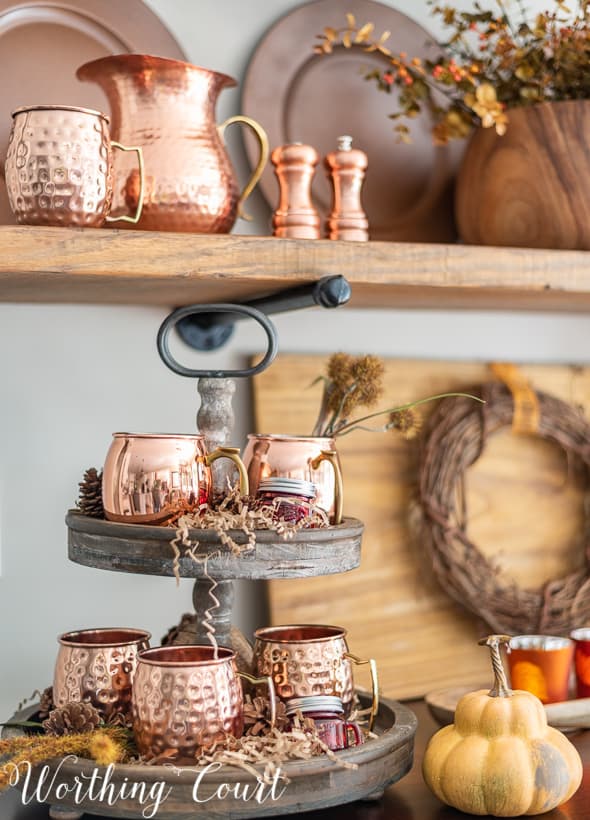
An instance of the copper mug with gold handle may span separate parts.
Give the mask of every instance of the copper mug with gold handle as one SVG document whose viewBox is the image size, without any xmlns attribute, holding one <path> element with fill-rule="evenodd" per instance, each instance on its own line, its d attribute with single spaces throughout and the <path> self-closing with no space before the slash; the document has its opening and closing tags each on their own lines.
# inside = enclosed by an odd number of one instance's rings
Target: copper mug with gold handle
<svg viewBox="0 0 590 820">
<path fill-rule="evenodd" d="M 144 172 L 142 148 L 135 146 L 127 146 L 110 139 L 108 116 L 98 111 L 72 106 L 39 105 L 19 108 L 12 113 L 13 124 L 9 139 L 5 168 L 5 178 L 9 202 L 18 223 L 29 225 L 89 227 L 99 227 L 106 222 L 125 222 L 135 224 L 141 219 L 144 193 Z M 115 216 L 110 215 L 114 189 L 114 160 L 113 149 L 136 153 L 138 192 L 132 215 L 125 213 Z"/>
<path fill-rule="evenodd" d="M 150 633 L 143 630 L 127 628 L 101 628 L 80 630 L 62 634 L 58 639 L 60 646 L 56 661 L 53 682 L 53 701 L 56 707 L 61 707 L 70 702 L 88 702 L 98 710 L 105 721 L 120 720 L 126 724 L 131 718 L 132 685 L 139 653 L 149 647 Z"/>
<path fill-rule="evenodd" d="M 133 727 L 136 743 L 141 754 L 151 759 L 174 753 L 176 763 L 194 763 L 196 754 L 231 735 L 241 737 L 244 725 L 243 696 L 240 676 L 254 683 L 267 685 L 271 711 L 270 722 L 273 729 L 276 722 L 276 698 L 272 679 L 254 677 L 237 670 L 235 652 L 228 648 L 203 645 L 170 646 L 151 649 L 140 654 L 133 687 Z"/>
<path fill-rule="evenodd" d="M 354 694 L 352 665 L 369 665 L 372 687 L 372 702 L 368 727 L 372 728 L 379 706 L 379 692 L 377 666 L 374 659 L 362 659 L 350 653 L 346 639 L 346 630 L 338 626 L 306 624 L 299 624 L 260 628 L 255 633 L 254 656 L 255 672 L 262 676 L 271 676 L 278 696 L 283 702 L 295 698 L 325 695 L 341 698 L 346 714 L 350 713 Z"/>
<path fill-rule="evenodd" d="M 226 233 L 230 231 L 245 201 L 259 180 L 269 156 L 268 140 L 263 128 L 252 119 L 242 116 L 231 117 L 220 125 L 216 125 L 215 110 L 218 96 L 224 88 L 235 86 L 237 81 L 227 75 L 181 61 L 140 54 L 122 54 L 101 58 L 82 65 L 77 71 L 77 79 L 97 83 L 106 94 L 111 106 L 113 135 L 118 141 L 142 145 L 146 167 L 146 188 L 143 212 L 138 228 L 148 230 L 213 233 Z M 234 170 L 222 140 L 226 127 L 239 122 L 252 129 L 260 145 L 260 158 L 249 182 L 240 195 Z M 137 171 L 123 167 L 123 160 L 118 160 L 117 168 L 125 182 L 115 195 L 114 213 L 133 207 L 137 200 L 139 188 Z"/>
<path fill-rule="evenodd" d="M 255 495 L 261 480 L 273 477 L 301 479 L 312 482 L 316 488 L 316 497 L 312 502 L 328 513 L 331 524 L 340 524 L 342 520 L 343 506 L 343 482 L 340 462 L 333 438 L 325 437 L 283 435 L 277 434 L 249 434 L 247 445 L 243 453 L 243 459 L 248 475 L 250 492 Z"/>
<path fill-rule="evenodd" d="M 104 465 L 102 485 L 103 506 L 107 520 L 124 523 L 163 524 L 179 511 L 192 512 L 210 501 L 212 489 L 211 463 L 221 458 L 229 458 L 239 471 L 241 495 L 249 495 L 248 478 L 238 448 L 220 447 L 209 453 L 206 448 L 204 435 L 150 434 L 118 432 L 114 434 Z"/>
</svg>

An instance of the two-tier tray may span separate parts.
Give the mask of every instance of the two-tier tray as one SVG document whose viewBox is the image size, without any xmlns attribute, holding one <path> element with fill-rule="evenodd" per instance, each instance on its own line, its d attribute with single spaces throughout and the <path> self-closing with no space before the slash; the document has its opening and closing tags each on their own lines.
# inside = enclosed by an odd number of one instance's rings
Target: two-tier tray
<svg viewBox="0 0 590 820">
<path fill-rule="evenodd" d="M 194 551 L 199 560 L 195 561 L 183 549 L 176 561 L 171 543 L 175 535 L 174 528 L 115 523 L 89 517 L 71 510 L 67 515 L 69 559 L 92 568 L 143 574 L 186 577 L 195 579 L 194 602 L 196 613 L 194 628 L 181 635 L 181 642 L 201 643 L 209 639 L 201 623 L 211 602 L 208 593 L 213 578 L 216 583 L 215 596 L 221 604 L 209 614 L 219 643 L 230 645 L 232 638 L 231 628 L 232 584 L 233 579 L 264 579 L 301 578 L 347 572 L 359 566 L 363 525 L 358 519 L 345 518 L 340 525 L 314 529 L 302 529 L 287 540 L 270 530 L 257 530 L 255 544 L 249 548 L 247 534 L 236 529 L 229 533 L 233 541 L 245 548 L 237 554 L 223 544 L 215 530 L 189 530 L 190 541 L 198 545 Z M 199 770 L 188 768 L 180 770 L 170 766 L 116 765 L 112 783 L 165 782 L 171 790 L 169 798 L 157 813 L 160 820 L 200 817 L 213 818 L 251 818 L 298 813 L 380 796 L 385 788 L 405 775 L 412 766 L 416 718 L 408 708 L 396 702 L 382 699 L 375 723 L 375 734 L 362 745 L 337 753 L 338 759 L 353 768 L 340 766 L 325 756 L 303 761 L 287 761 L 280 769 L 288 781 L 279 800 L 268 799 L 263 803 L 235 799 L 231 788 L 222 801 L 215 798 L 221 784 L 256 786 L 256 779 L 242 770 L 227 765 L 203 778 L 200 796 L 212 798 L 202 803 L 194 800 L 194 786 Z M 112 807 L 94 804 L 71 805 L 66 801 L 51 808 L 51 816 L 57 818 L 81 816 L 84 811 L 105 816 L 139 819 L 145 807 L 131 798 Z M 95 766 L 93 761 L 62 764 L 60 777 L 73 780 L 82 774 L 90 775 Z M 358 692 L 362 705 L 369 705 L 364 693 Z M 58 803 L 49 793 L 48 802 Z"/>
</svg>

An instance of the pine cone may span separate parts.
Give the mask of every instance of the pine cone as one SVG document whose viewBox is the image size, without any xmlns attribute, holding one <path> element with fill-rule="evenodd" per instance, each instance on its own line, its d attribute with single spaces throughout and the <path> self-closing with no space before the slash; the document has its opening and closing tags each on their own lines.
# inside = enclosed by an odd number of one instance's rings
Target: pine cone
<svg viewBox="0 0 590 820">
<path fill-rule="evenodd" d="M 79 497 L 77 505 L 81 513 L 88 516 L 96 518 L 105 518 L 102 500 L 102 470 L 99 474 L 95 468 L 90 468 L 85 472 L 83 481 L 79 483 Z"/>
<path fill-rule="evenodd" d="M 89 703 L 83 702 L 71 702 L 50 712 L 48 719 L 44 721 L 42 725 L 48 734 L 59 736 L 93 731 L 101 722 L 102 718 L 97 709 Z"/>
<path fill-rule="evenodd" d="M 41 693 L 40 703 L 38 713 L 38 718 L 42 721 L 48 718 L 50 712 L 54 709 L 53 698 L 53 691 L 52 687 L 48 687 Z"/>
<path fill-rule="evenodd" d="M 264 697 L 257 696 L 252 699 L 247 694 L 244 704 L 244 734 L 256 736 L 261 735 L 267 735 L 270 731 L 270 703 L 268 699 Z M 283 702 L 277 700 L 276 727 L 279 731 L 284 731 L 289 723 L 289 719 L 286 714 L 286 708 Z"/>
<path fill-rule="evenodd" d="M 179 634 L 187 629 L 187 627 L 192 626 L 196 619 L 196 614 L 194 613 L 184 613 L 181 617 L 180 623 L 170 628 L 161 640 L 161 645 L 166 646 L 173 645 L 175 640 Z"/>
</svg>

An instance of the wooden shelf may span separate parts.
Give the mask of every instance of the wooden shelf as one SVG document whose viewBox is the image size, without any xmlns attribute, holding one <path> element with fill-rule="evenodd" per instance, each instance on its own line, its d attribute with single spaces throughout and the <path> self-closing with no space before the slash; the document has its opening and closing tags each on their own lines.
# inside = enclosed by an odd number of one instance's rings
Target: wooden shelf
<svg viewBox="0 0 590 820">
<path fill-rule="evenodd" d="M 179 306 L 196 302 L 243 300 L 334 274 L 345 274 L 353 288 L 352 304 L 357 307 L 453 308 L 555 311 L 590 311 L 590 253 L 582 251 L 556 251 L 452 245 L 386 242 L 355 243 L 320 240 L 296 240 L 228 235 L 171 234 L 125 230 L 45 228 L 0 226 L 0 302 L 14 302 L 119 304 Z"/>
</svg>

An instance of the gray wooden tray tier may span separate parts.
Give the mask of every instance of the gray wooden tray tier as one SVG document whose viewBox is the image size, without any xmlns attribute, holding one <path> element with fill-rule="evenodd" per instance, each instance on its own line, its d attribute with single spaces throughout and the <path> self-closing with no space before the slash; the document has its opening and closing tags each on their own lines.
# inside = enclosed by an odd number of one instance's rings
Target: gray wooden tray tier
<svg viewBox="0 0 590 820">
<path fill-rule="evenodd" d="M 254 799 L 247 803 L 229 794 L 221 800 L 215 796 L 220 784 L 249 784 L 252 790 L 256 784 L 255 778 L 244 770 L 226 765 L 203 776 L 198 793 L 201 799 L 210 801 L 200 803 L 193 800 L 193 789 L 199 770 L 189 768 L 175 769 L 169 766 L 115 765 L 110 781 L 115 789 L 124 783 L 147 783 L 147 790 L 152 783 L 164 782 L 172 791 L 157 813 L 158 820 L 188 820 L 192 818 L 256 818 L 305 812 L 379 796 L 385 788 L 401 779 L 412 768 L 414 740 L 418 721 L 413 712 L 402 704 L 382 698 L 375 725 L 376 738 L 368 740 L 365 744 L 337 753 L 338 759 L 358 765 L 357 769 L 342 768 L 326 757 L 319 757 L 306 761 L 287 761 L 281 767 L 281 774 L 290 781 L 280 799 L 259 804 Z M 45 801 L 76 812 L 119 818 L 142 818 L 145 809 L 136 798 L 122 799 L 110 806 L 87 800 L 76 806 L 72 798 L 58 800 L 50 788 Z M 96 768 L 103 774 L 106 770 L 89 760 L 80 759 L 76 762 L 57 759 L 49 762 L 50 774 L 46 782 L 50 782 L 55 771 L 60 766 L 54 785 L 76 782 L 75 778 L 84 777 L 86 783 Z M 38 708 L 33 706 L 14 716 L 13 720 L 27 720 Z M 40 772 L 39 767 L 33 771 L 30 791 L 34 787 Z M 364 706 L 370 705 L 367 696 L 358 693 Z M 3 737 L 20 730 L 3 729 Z"/>
<path fill-rule="evenodd" d="M 340 573 L 355 569 L 360 564 L 363 523 L 355 518 L 345 518 L 342 524 L 325 528 L 299 530 L 291 539 L 286 540 L 269 530 L 256 530 L 256 545 L 235 557 L 213 530 L 190 529 L 191 542 L 199 541 L 198 556 L 210 556 L 207 566 L 208 574 L 218 580 L 299 578 Z M 140 574 L 172 576 L 174 555 L 171 543 L 175 533 L 173 528 L 118 523 L 92 518 L 71 510 L 66 515 L 68 530 L 68 553 L 70 560 L 88 567 Z M 184 556 L 179 561 L 180 577 L 203 578 L 203 566 L 194 562 L 190 557 Z M 229 533 L 236 543 L 246 544 L 247 538 L 243 532 L 236 530 Z"/>
</svg>

